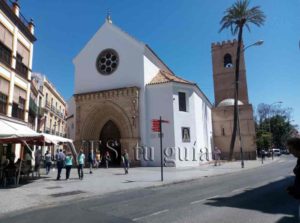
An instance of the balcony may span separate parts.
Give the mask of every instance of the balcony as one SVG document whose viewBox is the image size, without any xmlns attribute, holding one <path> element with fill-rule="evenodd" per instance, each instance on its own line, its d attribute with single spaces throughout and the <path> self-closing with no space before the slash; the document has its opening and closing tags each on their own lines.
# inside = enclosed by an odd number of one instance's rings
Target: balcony
<svg viewBox="0 0 300 223">
<path fill-rule="evenodd" d="M 32 98 L 30 98 L 29 109 L 30 114 L 34 115 L 32 116 L 37 116 L 38 114 L 38 108 L 35 102 Z"/>
<path fill-rule="evenodd" d="M 38 115 L 39 117 L 43 117 L 45 113 L 45 108 L 39 107 L 38 110 Z"/>
<path fill-rule="evenodd" d="M 46 108 L 50 109 L 51 105 L 50 107 L 50 102 L 48 101 L 46 101 L 45 106 Z"/>
<path fill-rule="evenodd" d="M 0 61 L 9 67 L 11 67 L 12 57 L 12 51 L 3 44 L 2 43 L 1 41 L 0 44 Z"/>
<path fill-rule="evenodd" d="M 28 79 L 28 70 L 29 70 L 22 62 L 18 61 L 16 63 L 16 70 L 17 74 L 18 74 L 24 78 L 24 79 Z"/>
</svg>

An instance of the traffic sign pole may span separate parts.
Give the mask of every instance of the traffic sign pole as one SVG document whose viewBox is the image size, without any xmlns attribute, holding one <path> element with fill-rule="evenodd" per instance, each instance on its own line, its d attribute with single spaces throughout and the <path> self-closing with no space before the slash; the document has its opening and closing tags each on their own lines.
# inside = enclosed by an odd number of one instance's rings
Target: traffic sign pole
<svg viewBox="0 0 300 223">
<path fill-rule="evenodd" d="M 163 181 L 163 151 L 162 146 L 163 148 L 162 143 L 162 119 L 160 115 L 159 125 L 160 129 L 160 144 L 161 160 L 161 181 Z"/>
</svg>

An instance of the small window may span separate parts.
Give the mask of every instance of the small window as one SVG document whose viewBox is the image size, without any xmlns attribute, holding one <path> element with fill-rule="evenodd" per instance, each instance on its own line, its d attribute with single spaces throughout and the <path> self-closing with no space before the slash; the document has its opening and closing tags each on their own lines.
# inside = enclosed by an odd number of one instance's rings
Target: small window
<svg viewBox="0 0 300 223">
<path fill-rule="evenodd" d="M 188 127 L 182 127 L 182 142 L 190 142 L 190 128 Z"/>
<path fill-rule="evenodd" d="M 222 136 L 225 136 L 225 130 L 226 129 L 222 128 Z"/>
<path fill-rule="evenodd" d="M 186 93 L 182 92 L 180 92 L 178 93 L 179 101 L 179 111 L 183 111 L 185 112 L 187 111 L 186 100 Z"/>
<path fill-rule="evenodd" d="M 226 54 L 224 57 L 224 66 L 225 68 L 229 68 L 233 67 L 232 60 L 232 56 L 230 54 Z"/>
</svg>

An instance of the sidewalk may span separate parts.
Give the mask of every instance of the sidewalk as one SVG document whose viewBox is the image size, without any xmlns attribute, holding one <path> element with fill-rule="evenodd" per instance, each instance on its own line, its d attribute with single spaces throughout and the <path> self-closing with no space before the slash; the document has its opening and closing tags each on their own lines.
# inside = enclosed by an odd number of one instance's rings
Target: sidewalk
<svg viewBox="0 0 300 223">
<path fill-rule="evenodd" d="M 69 181 L 65 181 L 65 170 L 62 171 L 62 180 L 56 181 L 56 171 L 52 171 L 48 176 L 44 175 L 45 169 L 41 170 L 42 177 L 28 184 L 15 188 L 10 188 L 6 189 L 0 188 L 0 217 L 5 214 L 24 209 L 32 209 L 50 206 L 73 200 L 81 199 L 100 196 L 108 193 L 134 189 L 165 185 L 175 183 L 197 179 L 201 178 L 232 173 L 262 166 L 260 159 L 255 161 L 245 161 L 245 168 L 242 170 L 240 162 L 226 162 L 221 165 L 216 167 L 212 164 L 204 164 L 198 167 L 188 168 L 164 168 L 164 182 L 160 181 L 160 167 L 141 167 L 129 169 L 129 175 L 124 175 L 124 168 L 98 169 L 94 169 L 93 174 L 89 174 L 88 168 L 84 170 L 85 175 L 83 180 L 78 180 L 77 169 L 71 169 L 71 176 Z M 263 166 L 278 160 L 278 157 L 273 160 L 269 159 L 265 160 Z"/>
</svg>

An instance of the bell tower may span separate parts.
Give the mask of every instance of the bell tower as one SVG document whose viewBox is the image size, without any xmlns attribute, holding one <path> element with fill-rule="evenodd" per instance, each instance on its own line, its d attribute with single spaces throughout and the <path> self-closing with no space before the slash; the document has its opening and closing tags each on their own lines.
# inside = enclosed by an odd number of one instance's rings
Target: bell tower
<svg viewBox="0 0 300 223">
<path fill-rule="evenodd" d="M 211 48 L 214 86 L 215 100 L 215 105 L 212 111 L 214 139 L 214 143 L 222 152 L 222 159 L 227 159 L 229 154 L 230 143 L 232 135 L 233 127 L 235 88 L 235 69 L 236 53 L 238 42 L 235 40 L 231 41 L 224 41 L 221 43 L 212 43 Z M 244 57 L 244 53 L 241 49 L 241 54 L 239 75 L 239 94 L 238 103 L 241 138 L 240 142 L 238 134 L 235 142 L 234 155 L 234 159 L 240 159 L 240 143 L 242 144 L 244 159 L 256 159 L 256 147 L 255 128 L 253 116 L 253 110 L 252 106 L 249 102 L 246 75 L 246 70 Z"/>
<path fill-rule="evenodd" d="M 213 43 L 211 48 L 212 50 L 213 80 L 214 78 L 215 105 L 217 105 L 221 102 L 226 99 L 233 99 L 235 90 L 235 69 L 236 51 L 238 42 L 235 40 L 230 41 L 219 43 Z M 241 49 L 240 69 L 239 84 L 239 100 L 244 104 L 249 104 L 248 95 L 248 91 L 247 86 L 245 64 L 244 57 L 244 53 Z"/>
</svg>

